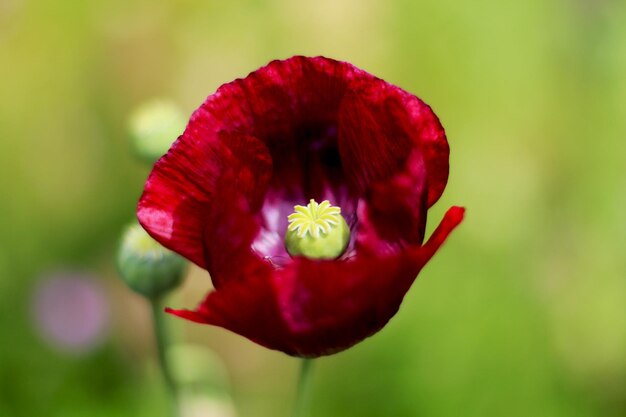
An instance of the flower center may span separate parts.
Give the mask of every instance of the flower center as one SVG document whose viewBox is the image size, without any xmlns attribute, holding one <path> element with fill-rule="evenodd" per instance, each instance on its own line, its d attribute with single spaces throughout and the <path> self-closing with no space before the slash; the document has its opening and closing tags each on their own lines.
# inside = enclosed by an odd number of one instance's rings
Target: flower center
<svg viewBox="0 0 626 417">
<path fill-rule="evenodd" d="M 288 230 L 296 233 L 298 237 L 303 238 L 308 232 L 312 237 L 317 238 L 322 234 L 328 234 L 334 226 L 339 224 L 341 216 L 341 208 L 333 206 L 326 200 L 319 204 L 312 198 L 307 206 L 296 205 L 294 208 L 295 212 L 288 216 L 289 225 Z"/>
<path fill-rule="evenodd" d="M 286 250 L 293 256 L 304 256 L 315 259 L 334 259 L 342 255 L 348 244 L 350 236 L 350 230 L 345 220 L 341 215 L 341 208 L 332 205 L 326 200 L 319 204 L 313 198 L 307 206 L 296 205 L 293 213 L 288 216 L 289 224 L 285 238 Z"/>
</svg>

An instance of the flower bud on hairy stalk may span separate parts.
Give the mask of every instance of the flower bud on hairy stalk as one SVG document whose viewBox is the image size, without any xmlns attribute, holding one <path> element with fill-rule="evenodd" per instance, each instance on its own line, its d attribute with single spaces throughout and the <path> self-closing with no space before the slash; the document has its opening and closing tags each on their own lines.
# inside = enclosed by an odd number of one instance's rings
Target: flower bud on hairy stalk
<svg viewBox="0 0 626 417">
<path fill-rule="evenodd" d="M 326 200 L 318 204 L 315 200 L 311 199 L 307 206 L 295 205 L 294 213 L 288 216 L 289 225 L 285 237 L 286 248 L 291 256 L 303 256 L 314 259 L 336 259 L 344 253 L 350 240 L 350 229 L 342 215 L 339 207 L 333 206 Z"/>
<path fill-rule="evenodd" d="M 125 229 L 117 255 L 117 263 L 119 274 L 128 286 L 134 291 L 151 299 L 156 299 L 166 294 L 180 285 L 186 265 L 186 260 L 177 254 L 163 247 L 148 235 L 140 225 L 135 223 Z"/>
<path fill-rule="evenodd" d="M 133 148 L 137 156 L 142 160 L 148 163 L 152 164 L 167 152 L 172 144 L 183 132 L 187 122 L 183 114 L 175 104 L 164 100 L 156 100 L 145 103 L 136 109 L 131 116 L 129 122 L 129 129 L 132 141 Z"/>
</svg>

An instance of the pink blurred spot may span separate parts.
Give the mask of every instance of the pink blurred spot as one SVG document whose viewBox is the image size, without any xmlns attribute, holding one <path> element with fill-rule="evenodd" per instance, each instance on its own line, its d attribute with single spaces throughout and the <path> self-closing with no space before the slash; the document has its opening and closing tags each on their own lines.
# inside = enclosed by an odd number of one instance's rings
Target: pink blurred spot
<svg viewBox="0 0 626 417">
<path fill-rule="evenodd" d="M 50 345 L 59 350 L 69 353 L 83 353 L 93 349 L 103 341 L 107 332 L 109 317 L 108 305 L 101 286 L 91 275 L 75 272 L 61 272 L 43 276 L 35 287 L 32 308 L 36 329 L 41 337 Z"/>
</svg>

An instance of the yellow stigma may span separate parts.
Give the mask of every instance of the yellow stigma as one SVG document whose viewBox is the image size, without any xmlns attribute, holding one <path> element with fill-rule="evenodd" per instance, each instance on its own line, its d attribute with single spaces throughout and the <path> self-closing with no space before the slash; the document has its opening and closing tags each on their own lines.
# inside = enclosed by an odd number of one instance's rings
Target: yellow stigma
<svg viewBox="0 0 626 417">
<path fill-rule="evenodd" d="M 307 206 L 295 205 L 294 213 L 288 216 L 289 225 L 285 234 L 285 246 L 288 253 L 292 256 L 302 256 L 312 259 L 337 259 L 345 252 L 350 241 L 350 228 L 341 214 L 341 209 L 332 205 L 326 200 L 318 204 L 315 200 L 311 199 Z"/>
<path fill-rule="evenodd" d="M 341 208 L 334 206 L 333 207 L 327 199 L 318 204 L 313 198 L 307 206 L 296 205 L 294 208 L 294 213 L 288 216 L 288 223 L 289 221 L 288 231 L 295 232 L 298 237 L 303 238 L 308 234 L 314 238 L 318 238 L 322 234 L 328 234 L 332 228 L 340 224 L 341 220 Z"/>
</svg>

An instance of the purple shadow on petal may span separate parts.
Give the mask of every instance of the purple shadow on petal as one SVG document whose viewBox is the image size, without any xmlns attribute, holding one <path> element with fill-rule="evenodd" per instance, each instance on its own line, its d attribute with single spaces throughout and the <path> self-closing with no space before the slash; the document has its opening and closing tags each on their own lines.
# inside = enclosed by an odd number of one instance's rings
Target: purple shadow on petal
<svg viewBox="0 0 626 417">
<path fill-rule="evenodd" d="M 57 350 L 71 354 L 82 354 L 90 351 L 97 347 L 107 337 L 109 320 L 109 307 L 103 289 L 96 279 L 90 275 L 78 272 L 58 272 L 42 276 L 34 289 L 31 308 L 33 317 L 35 330 L 46 343 Z"/>
</svg>

